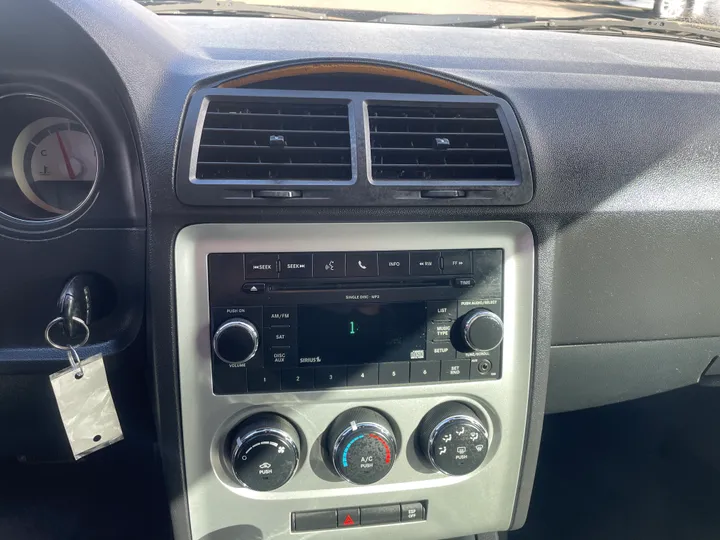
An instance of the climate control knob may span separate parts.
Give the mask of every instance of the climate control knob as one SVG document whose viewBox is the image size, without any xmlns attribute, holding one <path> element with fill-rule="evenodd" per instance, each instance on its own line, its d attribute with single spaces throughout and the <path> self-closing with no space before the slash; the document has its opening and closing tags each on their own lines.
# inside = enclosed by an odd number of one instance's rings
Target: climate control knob
<svg viewBox="0 0 720 540">
<path fill-rule="evenodd" d="M 431 410 L 423 419 L 418 430 L 418 444 L 422 453 L 433 468 L 448 475 L 464 475 L 476 470 L 482 463 L 487 455 L 489 439 L 488 430 L 484 423 L 474 411 L 467 405 L 457 402 L 448 402 L 440 405 Z"/>
<path fill-rule="evenodd" d="M 504 328 L 502 319 L 496 314 L 489 310 L 480 308 L 472 310 L 459 319 L 457 326 L 459 337 L 460 347 L 474 351 L 489 351 L 498 347 L 503 339 Z"/>
<path fill-rule="evenodd" d="M 298 467 L 300 456 L 300 438 L 298 432 L 289 421 L 275 414 L 263 413 L 251 417 L 243 422 L 232 431 L 228 438 L 228 454 L 235 478 L 246 487 L 256 491 L 269 491 L 279 488 L 290 480 Z"/>
<path fill-rule="evenodd" d="M 216 355 L 222 360 L 229 363 L 245 363 L 254 357 L 258 351 L 259 343 L 259 334 L 257 329 L 253 323 L 244 319 L 236 318 L 224 322 L 216 331 L 213 338 L 213 349 Z"/>
<path fill-rule="evenodd" d="M 344 479 L 352 483 L 363 485 L 375 483 L 384 477 L 392 468 L 396 455 L 396 440 L 390 423 L 381 413 L 368 408 L 359 407 L 347 411 L 338 416 L 329 427 L 326 438 L 326 447 L 336 473 Z"/>
</svg>

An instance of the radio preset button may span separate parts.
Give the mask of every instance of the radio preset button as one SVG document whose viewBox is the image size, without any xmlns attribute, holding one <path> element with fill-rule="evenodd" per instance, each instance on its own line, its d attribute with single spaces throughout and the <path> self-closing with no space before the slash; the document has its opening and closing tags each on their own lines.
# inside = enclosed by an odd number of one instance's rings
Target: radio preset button
<svg viewBox="0 0 720 540">
<path fill-rule="evenodd" d="M 294 306 L 273 306 L 264 308 L 264 326 L 267 328 L 271 327 L 294 326 L 296 322 L 297 314 L 297 308 Z"/>
<path fill-rule="evenodd" d="M 347 384 L 347 376 L 345 367 L 334 367 L 319 367 L 314 369 L 315 375 L 315 388 L 320 389 L 345 387 Z"/>
<path fill-rule="evenodd" d="M 410 378 L 409 379 L 410 362 L 386 362 L 379 364 L 379 376 L 378 380 L 380 385 L 404 384 L 409 382 Z"/>
<path fill-rule="evenodd" d="M 282 389 L 286 391 L 301 390 L 309 390 L 314 388 L 314 370 L 307 368 L 299 368 L 297 369 L 283 369 L 281 375 L 281 383 Z"/>
<path fill-rule="evenodd" d="M 347 264 L 347 268 L 346 272 L 348 277 L 376 277 L 378 274 L 378 256 L 376 252 L 352 252 L 347 254 L 346 258 Z"/>
<path fill-rule="evenodd" d="M 313 273 L 314 277 L 345 277 L 346 273 L 346 257 L 345 253 L 315 253 L 313 256 Z"/>
<path fill-rule="evenodd" d="M 347 368 L 348 381 L 347 382 L 348 386 L 372 386 L 378 384 L 378 363 L 371 363 L 369 364 L 365 364 L 349 366 Z"/>
<path fill-rule="evenodd" d="M 273 392 L 281 390 L 280 371 L 278 370 L 252 369 L 247 369 L 247 384 L 249 392 Z"/>
<path fill-rule="evenodd" d="M 442 252 L 443 262 L 443 274 L 465 274 L 472 273 L 472 259 L 470 251 L 455 251 L 451 252 Z"/>
<path fill-rule="evenodd" d="M 433 321 L 446 320 L 454 320 L 457 316 L 457 304 L 456 300 L 449 300 L 443 301 L 427 301 L 427 308 L 428 318 Z"/>
<path fill-rule="evenodd" d="M 470 360 L 447 360 L 442 362 L 441 363 L 441 381 L 467 380 L 470 378 Z"/>
<path fill-rule="evenodd" d="M 379 264 L 379 276 L 409 276 L 409 252 L 381 252 L 378 254 Z"/>
<path fill-rule="evenodd" d="M 278 278 L 277 267 L 278 254 L 270 254 L 262 253 L 260 254 L 245 254 L 245 276 L 247 280 L 274 278 Z"/>
<path fill-rule="evenodd" d="M 435 251 L 431 252 L 410 252 L 410 274 L 415 276 L 422 275 L 437 275 L 441 274 L 440 265 L 440 252 Z"/>
<path fill-rule="evenodd" d="M 308 278 L 312 277 L 312 254 L 308 253 L 292 254 L 286 254 L 284 253 L 279 255 L 280 261 L 280 278 L 286 279 L 291 278 Z"/>
<path fill-rule="evenodd" d="M 419 361 L 410 363 L 410 383 L 417 383 L 436 382 L 440 380 L 440 369 L 441 365 L 440 362 L 432 361 Z"/>
</svg>

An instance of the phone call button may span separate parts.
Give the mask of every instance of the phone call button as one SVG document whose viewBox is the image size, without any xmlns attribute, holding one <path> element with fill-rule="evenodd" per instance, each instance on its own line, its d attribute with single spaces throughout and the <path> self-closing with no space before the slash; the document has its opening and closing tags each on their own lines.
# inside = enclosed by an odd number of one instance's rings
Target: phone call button
<svg viewBox="0 0 720 540">
<path fill-rule="evenodd" d="M 347 254 L 347 276 L 352 277 L 373 277 L 378 276 L 378 255 L 374 252 L 352 252 Z"/>
</svg>

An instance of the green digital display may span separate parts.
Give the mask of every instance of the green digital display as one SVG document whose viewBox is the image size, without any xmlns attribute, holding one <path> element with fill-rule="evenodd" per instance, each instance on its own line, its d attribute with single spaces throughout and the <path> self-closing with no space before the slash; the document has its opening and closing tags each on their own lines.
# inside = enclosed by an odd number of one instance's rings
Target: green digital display
<svg viewBox="0 0 720 540">
<path fill-rule="evenodd" d="M 357 331 L 357 329 L 356 325 L 354 321 L 350 321 L 350 335 L 355 335 Z"/>
</svg>

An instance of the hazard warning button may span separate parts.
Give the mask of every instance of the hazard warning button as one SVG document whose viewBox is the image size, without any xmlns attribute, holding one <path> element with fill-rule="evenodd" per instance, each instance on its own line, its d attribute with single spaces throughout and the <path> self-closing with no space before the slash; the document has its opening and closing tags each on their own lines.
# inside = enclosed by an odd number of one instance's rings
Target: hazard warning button
<svg viewBox="0 0 720 540">
<path fill-rule="evenodd" d="M 342 509 L 338 509 L 337 520 L 337 526 L 341 528 L 357 526 L 360 524 L 360 513 L 359 508 L 344 508 Z"/>
</svg>

